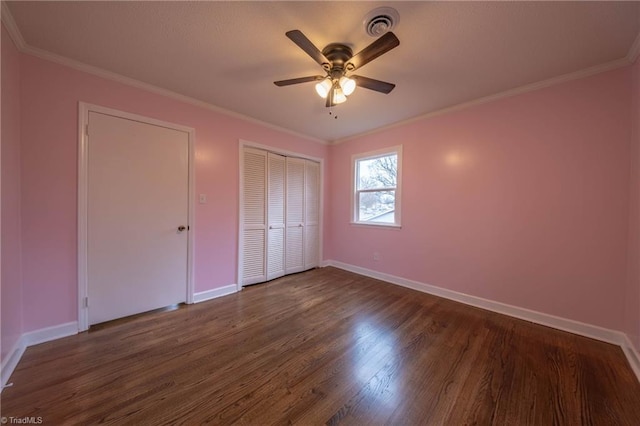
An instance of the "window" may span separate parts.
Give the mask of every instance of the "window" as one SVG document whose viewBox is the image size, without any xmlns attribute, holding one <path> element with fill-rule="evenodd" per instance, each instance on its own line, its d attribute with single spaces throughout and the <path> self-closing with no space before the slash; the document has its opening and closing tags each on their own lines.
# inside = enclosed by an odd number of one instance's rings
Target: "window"
<svg viewBox="0 0 640 426">
<path fill-rule="evenodd" d="M 400 186 L 402 147 L 398 146 L 380 151 L 353 156 L 354 181 L 353 186 L 354 190 L 353 205 L 353 223 L 372 225 L 393 226 L 400 226 Z"/>
</svg>

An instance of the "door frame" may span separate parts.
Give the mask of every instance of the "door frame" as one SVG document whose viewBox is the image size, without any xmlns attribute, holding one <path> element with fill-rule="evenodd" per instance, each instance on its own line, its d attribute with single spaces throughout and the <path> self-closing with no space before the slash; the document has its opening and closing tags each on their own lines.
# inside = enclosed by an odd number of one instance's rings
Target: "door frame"
<svg viewBox="0 0 640 426">
<path fill-rule="evenodd" d="M 195 130 L 192 128 L 139 115 L 83 102 L 79 102 L 78 133 L 78 208 L 77 233 L 78 255 L 77 262 L 78 298 L 77 302 L 78 310 L 78 328 L 80 332 L 88 330 L 89 326 L 88 308 L 88 276 L 87 272 L 88 254 L 88 175 L 89 168 L 88 159 L 88 145 L 87 130 L 90 111 L 94 112 L 184 132 L 188 134 L 188 221 L 189 231 L 187 235 L 187 255 L 186 304 L 194 304 L 194 270 L 195 192 Z"/>
<path fill-rule="evenodd" d="M 238 208 L 238 238 L 237 242 L 238 252 L 238 257 L 236 281 L 236 291 L 241 291 L 243 287 L 242 281 L 244 256 L 243 251 L 244 247 L 243 243 L 244 233 L 243 229 L 244 217 L 244 197 L 243 193 L 244 179 L 244 148 L 251 148 L 258 149 L 287 157 L 294 157 L 309 160 L 319 163 L 320 172 L 319 181 L 319 245 L 319 257 L 318 262 L 321 267 L 323 260 L 323 245 L 324 189 L 324 159 L 267 145 L 239 139 L 239 195 L 238 199 L 239 203 Z"/>
</svg>

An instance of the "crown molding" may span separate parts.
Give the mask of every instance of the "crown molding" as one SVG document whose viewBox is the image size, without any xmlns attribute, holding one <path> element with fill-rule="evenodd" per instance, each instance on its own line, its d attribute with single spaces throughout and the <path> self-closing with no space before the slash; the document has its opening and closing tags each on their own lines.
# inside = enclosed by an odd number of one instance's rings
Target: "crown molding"
<svg viewBox="0 0 640 426">
<path fill-rule="evenodd" d="M 16 23 L 10 11 L 6 2 L 2 0 L 1 7 L 1 20 L 8 32 L 12 40 L 18 49 L 22 52 L 27 45 L 21 33 L 18 28 Z"/>
<path fill-rule="evenodd" d="M 487 103 L 506 98 L 545 88 L 567 82 L 584 78 L 608 71 L 614 70 L 629 65 L 630 63 L 627 57 L 566 74 L 519 87 L 491 95 L 441 109 L 381 127 L 356 135 L 332 141 L 330 145 L 336 145 L 366 136 L 431 118 L 453 112 L 462 110 Z"/>
<path fill-rule="evenodd" d="M 25 41 L 15 22 L 5 1 L 2 1 L 1 18 L 15 45 L 21 52 L 103 78 L 137 88 L 242 120 L 324 145 L 336 145 L 366 136 L 427 119 L 491 102 L 567 82 L 587 77 L 633 64 L 640 55 L 640 32 L 624 58 L 519 87 L 434 111 L 344 138 L 329 141 L 321 139 L 251 117 L 184 95 L 131 78 L 77 61 L 28 45 Z"/>
<path fill-rule="evenodd" d="M 633 64 L 637 59 L 640 54 L 640 31 L 634 42 L 630 48 L 626 58 L 629 62 L 629 63 Z"/>
<path fill-rule="evenodd" d="M 22 36 L 4 0 L 2 6 L 2 20 L 16 46 L 20 52 L 103 78 L 160 95 L 242 120 L 311 141 L 320 144 L 327 145 L 329 142 L 248 116 L 178 93 L 109 71 L 93 66 L 50 52 L 28 45 Z"/>
<path fill-rule="evenodd" d="M 208 103 L 188 96 L 184 95 L 125 76 L 61 56 L 41 49 L 26 45 L 22 50 L 23 53 L 27 54 L 77 70 L 84 72 L 109 80 L 157 94 L 163 96 L 186 103 L 213 111 L 245 121 L 308 140 L 320 144 L 327 145 L 329 142 L 285 128 Z"/>
</svg>

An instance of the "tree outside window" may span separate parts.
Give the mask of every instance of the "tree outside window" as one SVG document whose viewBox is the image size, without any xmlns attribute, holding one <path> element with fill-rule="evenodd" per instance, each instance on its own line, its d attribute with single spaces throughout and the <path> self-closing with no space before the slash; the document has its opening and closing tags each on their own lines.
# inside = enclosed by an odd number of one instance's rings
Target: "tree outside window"
<svg viewBox="0 0 640 426">
<path fill-rule="evenodd" d="M 393 225 L 399 226 L 399 169 L 400 147 L 377 154 L 365 154 L 354 157 L 355 183 L 354 222 L 368 224 Z"/>
</svg>

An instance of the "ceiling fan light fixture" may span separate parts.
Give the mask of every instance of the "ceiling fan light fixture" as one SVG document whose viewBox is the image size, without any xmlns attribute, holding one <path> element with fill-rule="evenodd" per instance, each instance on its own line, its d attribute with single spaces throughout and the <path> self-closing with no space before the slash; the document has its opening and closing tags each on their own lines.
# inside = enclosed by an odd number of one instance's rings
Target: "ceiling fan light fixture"
<svg viewBox="0 0 640 426">
<path fill-rule="evenodd" d="M 341 89 L 345 96 L 347 96 L 351 95 L 354 91 L 356 87 L 356 81 L 345 76 L 342 76 L 339 81 L 339 84 Z"/>
<path fill-rule="evenodd" d="M 332 83 L 329 78 L 325 78 L 325 79 L 315 85 L 315 89 L 319 96 L 323 98 L 325 100 L 327 96 L 332 87 Z"/>
<path fill-rule="evenodd" d="M 347 99 L 344 92 L 343 91 L 340 87 L 336 87 L 334 90 L 334 96 L 333 98 L 334 104 L 339 104 L 344 103 Z"/>
<path fill-rule="evenodd" d="M 346 102 L 348 96 L 352 94 L 357 86 L 382 93 L 387 94 L 394 88 L 394 84 L 361 76 L 347 77 L 347 74 L 358 69 L 399 45 L 400 41 L 392 32 L 388 31 L 354 55 L 350 46 L 339 43 L 330 43 L 321 51 L 299 30 L 292 30 L 285 33 L 285 35 L 322 67 L 326 74 L 322 75 L 308 76 L 276 81 L 273 83 L 279 87 L 310 82 L 315 82 L 315 89 L 319 96 L 324 99 L 327 108 Z M 372 11 L 374 17 L 380 18 L 378 15 L 379 9 Z M 389 20 L 385 14 L 385 21 Z"/>
</svg>

